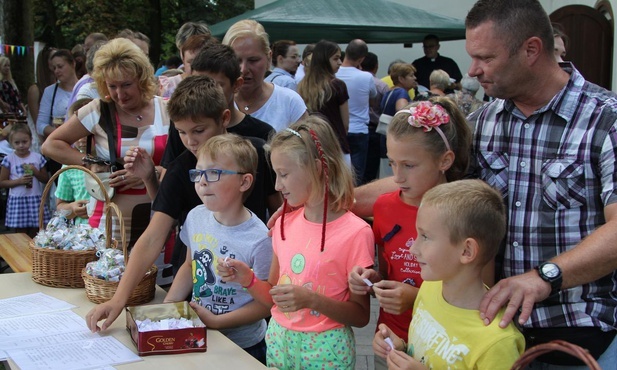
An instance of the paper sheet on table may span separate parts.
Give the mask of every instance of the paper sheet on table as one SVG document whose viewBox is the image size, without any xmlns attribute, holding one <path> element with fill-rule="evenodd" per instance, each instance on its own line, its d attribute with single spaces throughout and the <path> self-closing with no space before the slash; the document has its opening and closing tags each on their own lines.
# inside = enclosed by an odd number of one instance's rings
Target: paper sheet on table
<svg viewBox="0 0 617 370">
<path fill-rule="evenodd" d="M 66 310 L 76 307 L 69 303 L 39 292 L 37 293 L 8 298 L 0 300 L 0 319 L 36 314 Z"/>
<path fill-rule="evenodd" d="M 4 349 L 3 342 L 12 342 L 16 340 L 31 337 L 53 335 L 62 333 L 84 331 L 87 327 L 85 320 L 72 311 L 64 311 L 60 312 L 18 317 L 0 320 L 0 348 Z"/>
<path fill-rule="evenodd" d="M 64 370 L 101 368 L 111 365 L 116 365 L 143 360 L 111 335 L 87 340 L 79 342 L 65 343 L 37 348 L 17 349 L 7 351 L 8 355 L 21 369 L 38 370 Z"/>
<path fill-rule="evenodd" d="M 98 338 L 101 336 L 97 333 L 93 333 L 83 327 L 82 330 L 83 331 L 57 334 L 52 334 L 44 336 L 40 336 L 21 338 L 12 338 L 11 341 L 0 342 L 2 350 L 6 351 L 14 349 L 22 349 L 36 347 L 41 347 L 63 343 L 67 343 L 83 341 Z"/>
</svg>

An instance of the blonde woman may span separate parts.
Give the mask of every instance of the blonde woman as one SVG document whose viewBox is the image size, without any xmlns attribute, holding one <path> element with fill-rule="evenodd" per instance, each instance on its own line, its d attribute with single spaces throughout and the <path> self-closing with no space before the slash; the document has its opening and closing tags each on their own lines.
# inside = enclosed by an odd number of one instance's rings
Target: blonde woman
<svg viewBox="0 0 617 370">
<path fill-rule="evenodd" d="M 8 57 L 4 56 L 0 56 L 0 81 L 1 85 L 0 94 L 0 107 L 5 114 L 10 113 L 21 115 L 27 113 L 20 97 L 19 91 L 13 79 L 10 67 L 11 67 L 11 63 Z"/>
<path fill-rule="evenodd" d="M 115 188 L 114 202 L 120 206 L 126 227 L 129 231 L 129 248 L 134 244 L 145 228 L 149 219 L 151 198 L 158 190 L 158 178 L 152 175 L 145 185 L 139 177 L 129 175 L 122 165 L 124 154 L 130 147 L 139 146 L 153 159 L 155 165 L 159 164 L 166 144 L 170 121 L 166 107 L 166 101 L 154 95 L 156 87 L 153 68 L 145 54 L 133 42 L 123 38 L 117 38 L 107 43 L 98 50 L 94 59 L 94 69 L 93 76 L 101 97 L 81 108 L 49 136 L 41 148 L 44 154 L 63 164 L 82 164 L 84 155 L 70 146 L 81 138 L 90 135 L 94 135 L 96 154 L 102 159 L 112 164 L 104 170 L 110 171 L 110 186 Z M 89 217 L 90 226 L 104 225 L 103 202 L 93 200 L 94 214 Z M 119 228 L 114 227 L 114 238 L 119 238 Z M 110 142 L 107 132 L 114 132 L 113 138 Z"/>
<path fill-rule="evenodd" d="M 307 115 L 305 103 L 297 93 L 290 89 L 275 85 L 264 81 L 265 74 L 270 65 L 271 55 L 269 38 L 262 25 L 253 20 L 242 20 L 231 26 L 223 39 L 223 43 L 233 48 L 240 62 L 242 75 L 244 83 L 235 95 L 235 103 L 243 113 L 248 114 L 269 124 L 277 131 L 283 130 L 291 124 L 299 120 Z"/>
</svg>

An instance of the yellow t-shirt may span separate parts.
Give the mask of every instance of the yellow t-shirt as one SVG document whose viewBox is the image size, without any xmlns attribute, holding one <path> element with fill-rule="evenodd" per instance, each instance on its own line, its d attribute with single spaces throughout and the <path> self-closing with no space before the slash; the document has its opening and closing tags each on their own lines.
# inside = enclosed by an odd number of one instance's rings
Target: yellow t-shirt
<svg viewBox="0 0 617 370">
<path fill-rule="evenodd" d="M 479 311 L 459 308 L 451 305 L 442 298 L 442 281 L 424 281 L 420 289 L 414 305 L 413 317 L 409 330 L 409 346 L 407 352 L 430 369 L 509 369 L 525 349 L 524 337 L 512 323 L 502 330 L 498 325 L 503 314 L 503 309 L 489 326 L 485 326 L 480 317 Z"/>
</svg>

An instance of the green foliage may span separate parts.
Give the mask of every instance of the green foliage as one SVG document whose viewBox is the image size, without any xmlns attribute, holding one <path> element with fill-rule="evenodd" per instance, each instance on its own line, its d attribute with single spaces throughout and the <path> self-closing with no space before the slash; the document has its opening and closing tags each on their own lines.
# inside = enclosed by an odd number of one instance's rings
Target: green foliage
<svg viewBox="0 0 617 370">
<path fill-rule="evenodd" d="M 161 60 L 177 53 L 175 45 L 175 33 L 182 24 L 188 21 L 202 21 L 211 25 L 243 13 L 253 8 L 253 0 L 94 0 L 34 0 L 35 40 L 53 44 L 54 46 L 71 49 L 75 45 L 82 42 L 90 32 L 102 32 L 112 38 L 118 31 L 127 28 L 144 33 L 152 39 L 161 39 L 160 54 Z M 161 29 L 161 35 L 152 36 L 152 31 Z M 151 54 L 152 61 L 157 61 L 160 56 Z M 153 24 L 160 18 L 160 26 Z"/>
<path fill-rule="evenodd" d="M 148 20 L 148 14 L 152 11 L 146 5 L 147 1 L 141 0 L 109 0 L 105 1 L 95 0 L 34 0 L 35 32 L 35 39 L 54 44 L 58 47 L 71 48 L 76 44 L 81 43 L 90 32 L 102 32 L 109 36 L 113 36 L 121 29 L 128 28 L 146 33 L 149 29 Z M 58 40 L 63 40 L 64 44 L 58 44 Z M 141 9 L 137 13 L 135 9 Z M 60 35 L 54 34 L 60 31 Z M 56 10 L 51 13 L 50 9 Z"/>
</svg>

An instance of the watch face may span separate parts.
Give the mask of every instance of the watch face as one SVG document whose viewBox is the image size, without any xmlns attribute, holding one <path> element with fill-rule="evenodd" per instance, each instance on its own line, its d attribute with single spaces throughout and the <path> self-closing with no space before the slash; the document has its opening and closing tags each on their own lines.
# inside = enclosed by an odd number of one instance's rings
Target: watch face
<svg viewBox="0 0 617 370">
<path fill-rule="evenodd" d="M 542 266 L 542 274 L 549 278 L 554 278 L 558 276 L 559 274 L 559 269 L 555 264 L 547 263 Z"/>
</svg>

